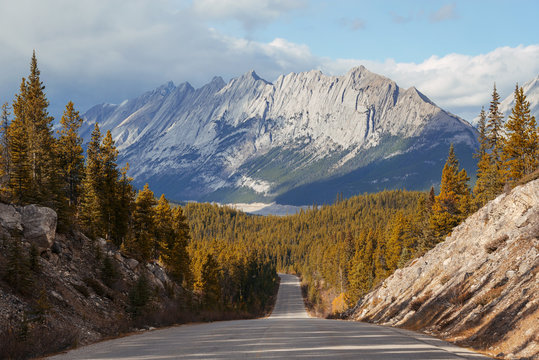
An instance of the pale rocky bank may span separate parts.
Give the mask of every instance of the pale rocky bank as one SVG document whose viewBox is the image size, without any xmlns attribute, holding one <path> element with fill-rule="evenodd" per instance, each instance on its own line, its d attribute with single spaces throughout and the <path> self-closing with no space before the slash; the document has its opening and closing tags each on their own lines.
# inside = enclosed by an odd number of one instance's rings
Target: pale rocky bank
<svg viewBox="0 0 539 360">
<path fill-rule="evenodd" d="M 421 331 L 500 358 L 512 358 L 539 359 L 539 180 L 534 180 L 494 199 L 453 230 L 452 234 L 421 258 L 416 259 L 406 267 L 398 270 L 373 291 L 365 296 L 346 315 L 351 319 L 401 327 Z"/>
</svg>

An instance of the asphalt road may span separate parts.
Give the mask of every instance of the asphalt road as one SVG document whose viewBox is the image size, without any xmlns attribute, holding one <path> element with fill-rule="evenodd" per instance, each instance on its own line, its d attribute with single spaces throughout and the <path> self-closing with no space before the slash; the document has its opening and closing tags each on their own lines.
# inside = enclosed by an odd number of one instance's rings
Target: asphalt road
<svg viewBox="0 0 539 360">
<path fill-rule="evenodd" d="M 270 317 L 264 319 L 231 321 L 186 325 L 143 333 L 114 340 L 106 341 L 80 348 L 51 358 L 55 359 L 189 359 L 286 359 L 293 358 L 316 359 L 462 359 L 488 359 L 483 356 L 428 336 L 404 330 L 357 322 L 310 318 L 305 311 L 297 277 L 290 275 L 281 275 L 281 283 L 275 309 Z"/>
</svg>

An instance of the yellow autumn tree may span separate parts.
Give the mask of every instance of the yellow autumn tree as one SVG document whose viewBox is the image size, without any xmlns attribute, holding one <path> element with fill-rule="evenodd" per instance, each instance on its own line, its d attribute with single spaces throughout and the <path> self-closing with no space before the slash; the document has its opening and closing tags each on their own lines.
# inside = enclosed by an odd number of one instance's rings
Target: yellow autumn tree
<svg viewBox="0 0 539 360">
<path fill-rule="evenodd" d="M 468 215 L 470 207 L 470 191 L 467 183 L 469 179 L 465 170 L 463 169 L 459 171 L 459 164 L 454 152 L 453 144 L 451 144 L 448 157 L 443 169 L 440 187 L 440 194 L 435 197 L 430 224 L 435 236 L 439 239 L 444 237 Z"/>
</svg>

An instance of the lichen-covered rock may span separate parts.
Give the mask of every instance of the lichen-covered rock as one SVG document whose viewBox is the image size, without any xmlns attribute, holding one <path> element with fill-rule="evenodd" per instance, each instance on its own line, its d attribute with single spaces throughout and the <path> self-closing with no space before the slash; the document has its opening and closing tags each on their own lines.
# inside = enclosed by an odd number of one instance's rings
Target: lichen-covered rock
<svg viewBox="0 0 539 360">
<path fill-rule="evenodd" d="M 24 238 L 40 248 L 47 249 L 51 247 L 55 240 L 57 220 L 57 215 L 55 211 L 49 208 L 35 205 L 28 205 L 23 207 L 22 207 L 20 212 L 22 216 L 23 234 Z"/>
<path fill-rule="evenodd" d="M 397 271 L 372 292 L 361 299 L 350 314 L 353 319 L 406 327 L 431 333 L 464 345 L 487 351 L 496 356 L 505 357 L 509 354 L 519 357 L 539 358 L 539 179 L 497 197 L 453 230 L 452 234 L 421 258 L 414 260 L 409 266 Z"/>
</svg>

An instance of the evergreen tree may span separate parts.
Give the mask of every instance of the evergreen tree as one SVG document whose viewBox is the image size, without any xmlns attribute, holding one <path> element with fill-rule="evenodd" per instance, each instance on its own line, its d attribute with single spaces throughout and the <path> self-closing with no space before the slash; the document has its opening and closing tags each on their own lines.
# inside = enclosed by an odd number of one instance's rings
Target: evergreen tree
<svg viewBox="0 0 539 360">
<path fill-rule="evenodd" d="M 20 93 L 16 95 L 16 100 L 14 101 L 13 108 L 15 117 L 9 126 L 7 133 L 9 156 L 11 163 L 10 175 L 8 185 L 10 196 L 13 202 L 20 204 L 28 203 L 31 200 L 30 191 L 32 180 L 31 175 L 30 156 L 28 134 L 25 124 L 25 119 L 27 91 L 26 81 L 23 77 L 20 87 Z"/>
<path fill-rule="evenodd" d="M 20 238 L 16 237 L 10 239 L 8 243 L 6 265 L 5 263 L 6 270 L 5 268 L 4 280 L 16 291 L 27 295 L 31 292 L 33 284 L 33 279 L 30 267 L 30 263 L 24 252 Z"/>
<path fill-rule="evenodd" d="M 80 197 L 81 185 L 82 179 L 84 175 L 84 158 L 82 146 L 83 139 L 78 135 L 78 131 L 82 124 L 83 119 L 79 116 L 79 112 L 74 109 L 74 105 L 71 101 L 67 104 L 63 115 L 60 121 L 61 128 L 58 132 L 58 154 L 60 166 L 59 167 L 63 190 L 68 201 L 69 207 L 73 209 L 78 203 Z"/>
<path fill-rule="evenodd" d="M 82 182 L 82 192 L 80 208 L 80 219 L 85 230 L 88 235 L 95 238 L 103 227 L 103 215 L 100 201 L 102 181 L 102 169 L 100 161 L 101 156 L 100 153 L 101 133 L 97 122 L 92 133 L 90 141 L 87 148 L 85 175 Z"/>
<path fill-rule="evenodd" d="M 1 197 L 5 202 L 7 199 L 7 184 L 9 183 L 11 163 L 10 159 L 9 146 L 9 140 L 8 131 L 10 122 L 9 119 L 10 114 L 8 102 L 2 105 L 2 111 L 0 117 L 0 185 Z"/>
<path fill-rule="evenodd" d="M 489 147 L 487 134 L 486 119 L 486 113 L 482 107 L 478 124 L 479 135 L 478 139 L 480 146 L 477 153 L 473 156 L 478 159 L 477 167 L 477 178 L 474 189 L 475 200 L 474 200 L 476 208 L 479 208 L 485 204 L 491 196 L 488 191 L 488 177 L 490 166 L 490 155 L 488 151 Z"/>
<path fill-rule="evenodd" d="M 207 253 L 202 262 L 201 277 L 201 285 L 200 289 L 202 294 L 203 304 L 208 308 L 214 309 L 220 305 L 221 294 L 221 290 L 219 276 L 219 265 L 211 253 Z"/>
<path fill-rule="evenodd" d="M 169 203 L 163 193 L 156 204 L 155 211 L 155 230 L 157 242 L 156 243 L 157 247 L 154 251 L 159 255 L 160 259 L 167 268 L 170 263 L 171 251 L 175 244 L 176 236 L 173 227 L 172 210 Z"/>
<path fill-rule="evenodd" d="M 100 196 L 99 200 L 103 218 L 103 232 L 106 239 L 111 240 L 114 231 L 115 217 L 118 205 L 117 204 L 118 200 L 117 195 L 119 191 L 118 184 L 120 174 L 118 170 L 116 160 L 117 162 L 118 151 L 116 148 L 110 131 L 107 131 L 100 147 L 99 158 L 101 169 L 100 175 L 102 176 L 101 181 Z"/>
<path fill-rule="evenodd" d="M 177 280 L 183 283 L 186 287 L 190 286 L 192 278 L 190 271 L 190 259 L 187 251 L 187 247 L 190 240 L 191 239 L 189 225 L 181 207 L 177 206 L 172 211 L 172 221 L 175 238 L 174 245 L 169 249 L 170 251 L 168 255 L 172 276 Z"/>
<path fill-rule="evenodd" d="M 25 85 L 25 91 L 21 92 L 16 100 L 17 104 L 13 106 L 16 117 L 20 118 L 27 134 L 28 147 L 31 176 L 31 184 L 29 196 L 31 200 L 46 205 L 56 208 L 57 195 L 59 191 L 57 179 L 58 169 L 55 153 L 55 140 L 52 133 L 52 123 L 53 119 L 48 113 L 47 109 L 49 104 L 44 92 L 45 87 L 40 79 L 40 72 L 38 68 L 35 50 L 31 59 L 30 74 Z"/>
<path fill-rule="evenodd" d="M 505 126 L 507 137 L 503 150 L 503 158 L 505 161 L 510 181 L 515 182 L 538 168 L 538 159 L 537 152 L 539 147 L 537 137 L 537 128 L 535 118 L 530 112 L 530 105 L 526 98 L 522 87 L 519 88 L 517 83 L 514 96 L 515 98 L 515 104 Z"/>
<path fill-rule="evenodd" d="M 486 191 L 488 195 L 487 200 L 489 200 L 493 198 L 502 191 L 505 183 L 505 171 L 502 157 L 504 141 L 503 122 L 503 114 L 500 113 L 499 108 L 499 100 L 500 98 L 494 85 L 486 126 L 486 137 L 488 146 L 489 160 L 489 167 L 485 174 L 481 175 L 486 177 Z"/>
<path fill-rule="evenodd" d="M 390 231 L 387 242 L 385 255 L 386 259 L 387 269 L 391 272 L 397 269 L 402 250 L 403 250 L 403 242 L 405 241 L 405 237 L 407 237 L 407 221 L 401 211 L 397 213 L 393 220 L 393 224 L 390 227 Z"/>
<path fill-rule="evenodd" d="M 119 247 L 126 240 L 131 224 L 131 214 L 133 210 L 135 196 L 135 192 L 131 183 L 133 179 L 127 176 L 127 172 L 129 168 L 129 164 L 126 164 L 126 166 L 120 170 L 120 178 L 118 182 L 117 189 L 116 199 L 115 203 L 114 222 L 112 238 L 113 243 Z"/>
<path fill-rule="evenodd" d="M 459 173 L 459 164 L 454 152 L 454 146 L 451 144 L 448 157 L 443 169 L 439 195 L 435 199 L 431 221 L 431 228 L 434 232 L 434 236 L 440 239 L 444 237 L 468 215 L 470 196 L 469 188 L 467 183 L 469 179 L 465 170 L 463 168 Z"/>
<path fill-rule="evenodd" d="M 154 207 L 156 203 L 153 192 L 149 188 L 147 183 L 143 189 L 138 192 L 137 197 L 134 204 L 132 232 L 131 237 L 127 240 L 126 248 L 131 254 L 140 260 L 146 262 L 155 257 L 155 252 L 154 252 L 156 240 L 155 236 Z"/>
</svg>

